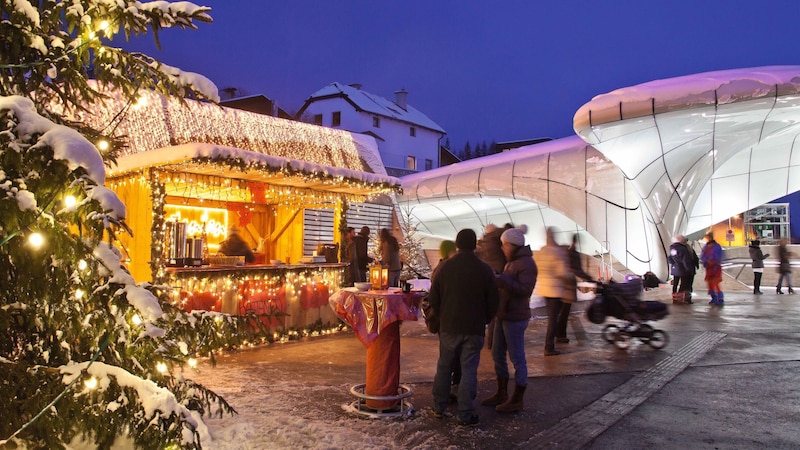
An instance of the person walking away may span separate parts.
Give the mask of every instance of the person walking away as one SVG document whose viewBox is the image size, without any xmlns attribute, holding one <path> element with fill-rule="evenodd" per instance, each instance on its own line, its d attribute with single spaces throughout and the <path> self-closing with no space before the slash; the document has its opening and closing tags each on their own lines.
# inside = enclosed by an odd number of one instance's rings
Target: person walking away
<svg viewBox="0 0 800 450">
<path fill-rule="evenodd" d="M 462 377 L 458 390 L 458 402 L 457 423 L 461 426 L 471 426 L 479 424 L 479 418 L 475 411 L 474 403 L 477 392 L 477 371 L 484 342 L 485 327 L 496 313 L 499 301 L 497 287 L 492 269 L 475 255 L 477 236 L 472 229 L 463 229 L 457 234 L 456 241 L 457 251 L 443 263 L 432 282 L 429 297 L 431 307 L 440 319 L 439 342 L 439 356 L 432 390 L 434 400 L 433 415 L 443 418 L 448 402 L 453 363 L 459 363 Z"/>
<path fill-rule="evenodd" d="M 353 236 L 354 248 L 355 252 L 353 257 L 356 262 L 357 273 L 355 275 L 354 281 L 365 282 L 367 277 L 367 266 L 374 260 L 368 254 L 368 246 L 369 236 L 371 231 L 369 227 L 364 226 L 360 229 L 359 233 Z"/>
<path fill-rule="evenodd" d="M 752 268 L 754 277 L 753 294 L 756 295 L 761 295 L 760 287 L 764 268 L 764 260 L 770 255 L 763 253 L 760 247 L 760 240 L 753 240 L 749 247 L 749 254 L 752 261 Z"/>
<path fill-rule="evenodd" d="M 555 229 L 549 226 L 546 230 L 546 244 L 533 256 L 538 269 L 538 276 L 535 288 L 534 294 L 544 297 L 547 305 L 548 321 L 545 342 L 544 356 L 551 356 L 561 354 L 555 348 L 555 336 L 558 318 L 562 304 L 561 300 L 564 296 L 566 286 L 574 276 L 571 269 L 566 249 L 555 242 Z"/>
<path fill-rule="evenodd" d="M 499 306 L 494 321 L 494 332 L 492 354 L 497 382 L 497 392 L 491 397 L 484 400 L 481 405 L 495 406 L 496 411 L 505 413 L 522 411 L 524 403 L 524 394 L 527 386 L 528 376 L 526 355 L 524 345 L 525 332 L 531 317 L 530 300 L 537 278 L 537 270 L 530 247 L 526 245 L 524 236 L 520 228 L 510 228 L 501 235 L 502 248 L 507 260 L 502 274 L 497 275 L 497 283 L 499 291 Z M 514 375 L 515 387 L 512 396 L 508 397 L 507 388 L 509 377 L 508 358 L 514 366 Z"/>
<path fill-rule="evenodd" d="M 701 261 L 706 272 L 704 277 L 708 287 L 708 292 L 711 298 L 709 304 L 720 306 L 724 306 L 724 295 L 721 288 L 722 274 L 721 264 L 723 255 L 721 246 L 714 240 L 713 232 L 706 233 L 706 243 L 702 250 Z"/>
<path fill-rule="evenodd" d="M 234 225 L 229 228 L 228 237 L 220 243 L 219 252 L 227 256 L 245 256 L 245 263 L 253 263 L 255 260 L 255 256 L 249 245 L 244 240 L 240 235 L 240 231 L 239 227 Z"/>
<path fill-rule="evenodd" d="M 565 292 L 559 312 L 555 337 L 557 343 L 569 343 L 569 339 L 567 336 L 567 327 L 572 305 L 577 301 L 577 278 L 581 278 L 585 281 L 594 282 L 593 278 L 583 270 L 580 253 L 577 251 L 578 235 L 576 232 L 572 237 L 572 244 L 566 249 L 570 267 L 574 276 L 569 281 L 565 287 Z"/>
<path fill-rule="evenodd" d="M 679 234 L 669 248 L 669 258 L 671 265 L 671 273 L 673 276 L 673 303 L 692 303 L 691 296 L 691 283 L 693 283 L 695 267 L 695 262 L 692 256 L 692 251 L 688 245 L 686 237 Z"/>
<path fill-rule="evenodd" d="M 782 238 L 779 243 L 778 252 L 779 265 L 778 269 L 779 275 L 776 291 L 777 294 L 783 294 L 782 289 L 783 283 L 785 280 L 787 285 L 789 294 L 795 294 L 791 284 L 791 268 L 790 257 L 792 256 L 787 247 L 788 241 L 786 238 Z"/>
<path fill-rule="evenodd" d="M 390 232 L 387 228 L 382 228 L 379 235 L 379 239 L 380 259 L 382 264 L 388 266 L 388 273 L 389 277 L 388 282 L 389 286 L 395 287 L 399 286 L 399 281 L 402 269 L 399 252 L 400 249 L 398 241 Z"/>
</svg>

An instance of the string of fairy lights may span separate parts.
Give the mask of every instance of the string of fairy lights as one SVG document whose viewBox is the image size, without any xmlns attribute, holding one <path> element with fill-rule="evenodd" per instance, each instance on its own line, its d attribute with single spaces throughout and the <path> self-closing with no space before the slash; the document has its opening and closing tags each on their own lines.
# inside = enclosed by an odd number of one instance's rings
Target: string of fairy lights
<svg viewBox="0 0 800 450">
<path fill-rule="evenodd" d="M 142 91 L 138 101 L 120 118 L 119 111 L 129 107 L 128 102 L 118 93 L 110 92 L 107 100 L 91 105 L 88 113 L 77 114 L 79 119 L 99 129 L 105 129 L 109 123 L 119 120 L 114 133 L 119 136 L 126 136 L 128 145 L 119 155 L 125 156 L 162 148 L 190 143 L 206 143 L 246 150 L 261 154 L 308 162 L 325 166 L 345 168 L 360 172 L 375 173 L 364 154 L 371 153 L 347 131 L 298 122 L 224 107 L 208 103 L 164 97 L 154 92 Z"/>
</svg>

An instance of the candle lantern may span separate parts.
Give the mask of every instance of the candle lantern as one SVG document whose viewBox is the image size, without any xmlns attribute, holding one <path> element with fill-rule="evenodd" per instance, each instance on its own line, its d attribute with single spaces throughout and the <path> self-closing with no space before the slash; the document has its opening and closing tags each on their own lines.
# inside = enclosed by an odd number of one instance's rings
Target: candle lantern
<svg viewBox="0 0 800 450">
<path fill-rule="evenodd" d="M 388 266 L 376 263 L 370 266 L 369 277 L 370 281 L 372 285 L 372 289 L 379 290 L 383 289 L 384 290 L 388 288 Z"/>
</svg>

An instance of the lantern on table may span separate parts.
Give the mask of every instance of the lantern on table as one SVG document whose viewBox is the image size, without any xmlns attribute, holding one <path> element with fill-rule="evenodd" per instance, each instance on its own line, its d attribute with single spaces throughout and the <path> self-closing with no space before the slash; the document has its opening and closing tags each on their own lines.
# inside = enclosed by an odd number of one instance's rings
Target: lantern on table
<svg viewBox="0 0 800 450">
<path fill-rule="evenodd" d="M 369 267 L 369 279 L 372 285 L 372 289 L 379 290 L 383 289 L 384 290 L 388 288 L 388 266 L 380 264 L 381 263 L 377 262 Z"/>
</svg>

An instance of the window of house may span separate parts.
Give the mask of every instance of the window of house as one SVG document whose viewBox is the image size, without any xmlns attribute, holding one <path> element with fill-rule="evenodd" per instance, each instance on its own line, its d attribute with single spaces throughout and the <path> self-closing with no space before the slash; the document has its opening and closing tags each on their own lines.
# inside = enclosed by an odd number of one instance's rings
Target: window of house
<svg viewBox="0 0 800 450">
<path fill-rule="evenodd" d="M 414 127 L 410 127 L 410 135 L 411 137 L 415 137 L 416 135 L 416 128 Z"/>
<path fill-rule="evenodd" d="M 316 125 L 322 125 L 323 119 L 323 115 L 321 114 L 315 114 L 313 118 L 313 123 Z"/>
<path fill-rule="evenodd" d="M 430 159 L 425 159 L 425 170 L 430 170 L 433 168 L 432 164 L 432 160 Z"/>
<path fill-rule="evenodd" d="M 413 156 L 409 156 L 411 155 L 407 156 L 407 163 L 406 167 L 407 169 L 416 170 L 416 158 Z"/>
<path fill-rule="evenodd" d="M 337 127 L 336 126 L 341 126 L 341 113 L 340 111 L 336 111 L 332 113 L 332 121 L 331 126 Z"/>
<path fill-rule="evenodd" d="M 378 128 L 380 128 L 380 118 L 378 117 L 373 117 L 373 127 Z"/>
</svg>

